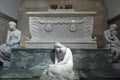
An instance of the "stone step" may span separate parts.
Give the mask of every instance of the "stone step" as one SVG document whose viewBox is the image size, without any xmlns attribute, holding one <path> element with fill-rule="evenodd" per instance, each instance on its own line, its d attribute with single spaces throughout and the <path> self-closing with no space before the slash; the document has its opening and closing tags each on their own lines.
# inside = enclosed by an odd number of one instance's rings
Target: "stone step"
<svg viewBox="0 0 120 80">
<path fill-rule="evenodd" d="M 75 75 L 74 80 L 120 80 L 120 70 L 91 70 L 88 72 L 89 71 L 78 70 L 74 70 Z M 31 71 L 25 70 L 13 70 L 6 68 L 4 68 L 0 70 L 0 80 L 40 80 L 40 74 L 39 76 L 35 76 Z"/>
<path fill-rule="evenodd" d="M 105 78 L 97 77 L 85 78 L 83 77 L 82 79 L 82 77 L 78 80 L 120 80 L 120 78 Z"/>
<path fill-rule="evenodd" d="M 99 70 L 92 70 L 88 72 L 84 71 L 80 71 L 80 80 L 120 80 L 120 70 L 107 70 L 109 71 L 103 70 L 105 71 L 101 70 L 103 71 Z"/>
<path fill-rule="evenodd" d="M 112 64 L 113 68 L 113 69 L 117 69 L 120 70 L 120 63 L 114 63 Z"/>
</svg>

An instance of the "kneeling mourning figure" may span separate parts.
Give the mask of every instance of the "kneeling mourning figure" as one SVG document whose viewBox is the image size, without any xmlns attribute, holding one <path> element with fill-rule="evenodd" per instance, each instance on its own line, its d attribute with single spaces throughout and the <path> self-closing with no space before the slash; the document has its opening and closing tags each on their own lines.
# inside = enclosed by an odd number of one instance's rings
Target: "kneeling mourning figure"
<svg viewBox="0 0 120 80">
<path fill-rule="evenodd" d="M 112 24 L 111 26 L 110 24 L 110 29 L 109 29 L 105 31 L 104 32 L 104 36 L 107 42 L 107 43 L 106 47 L 111 50 L 111 51 L 113 55 L 113 62 L 119 62 L 120 58 L 120 41 L 117 36 L 117 31 L 116 30 L 118 26 L 116 24 Z"/>
<path fill-rule="evenodd" d="M 12 21 L 10 23 L 9 21 L 9 26 L 10 30 L 8 30 L 6 43 L 5 43 L 1 45 L 0 46 L 0 60 L 3 64 L 4 66 L 4 61 L 9 61 L 10 59 L 11 49 L 14 48 L 19 48 L 19 45 L 21 37 L 21 30 L 20 32 L 17 28 L 16 30 L 16 23 Z"/>
<path fill-rule="evenodd" d="M 54 47 L 55 49 L 55 62 L 56 63 L 49 65 L 48 70 L 47 68 L 44 72 L 44 76 L 45 74 L 49 76 L 49 80 L 73 80 L 74 76 L 74 73 L 72 69 L 73 69 L 73 58 L 71 50 L 60 43 L 56 43 Z M 44 80 L 43 77 L 39 80 Z"/>
</svg>

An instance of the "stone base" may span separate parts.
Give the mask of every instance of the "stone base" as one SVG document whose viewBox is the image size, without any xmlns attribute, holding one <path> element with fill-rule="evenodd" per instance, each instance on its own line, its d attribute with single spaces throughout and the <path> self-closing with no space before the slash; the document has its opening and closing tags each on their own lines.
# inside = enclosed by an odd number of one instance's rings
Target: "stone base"
<svg viewBox="0 0 120 80">
<path fill-rule="evenodd" d="M 62 44 L 63 44 L 68 47 L 74 49 L 97 49 L 97 45 L 96 41 L 92 41 L 94 42 L 87 42 L 73 43 L 67 43 L 63 42 Z M 43 42 L 45 43 L 37 42 L 31 42 L 27 41 L 25 45 L 25 48 L 40 48 L 49 49 L 53 49 L 54 47 L 55 42 L 48 42 L 50 43 L 46 42 L 47 43 Z"/>
<path fill-rule="evenodd" d="M 46 68 L 51 64 L 53 64 L 54 60 L 54 50 L 52 49 L 33 49 L 29 48 L 31 49 L 13 49 L 12 52 L 11 59 L 11 63 L 10 68 L 12 69 L 16 69 L 21 70 L 19 69 L 29 70 L 36 75 L 41 75 Z M 112 68 L 112 58 L 111 60 L 112 54 L 111 55 L 110 50 L 104 49 L 71 49 L 72 53 L 73 53 L 73 57 L 74 69 L 83 69 L 87 70 L 92 69 L 107 70 Z"/>
<path fill-rule="evenodd" d="M 77 70 L 77 74 L 80 75 L 78 77 L 80 78 L 76 78 L 73 80 L 120 80 L 120 71 L 118 70 L 114 70 L 108 71 L 104 70 L 104 71 L 91 70 L 88 72 L 83 71 L 81 70 Z M 2 69 L 0 73 L 0 80 L 59 80 L 59 78 L 55 79 L 51 78 L 53 77 L 43 76 L 33 76 L 31 72 L 27 70 L 7 70 L 9 69 L 4 70 Z"/>
<path fill-rule="evenodd" d="M 49 77 L 42 76 L 43 73 L 46 68 L 48 68 L 48 65 L 52 64 L 53 59 L 54 57 L 52 53 L 53 53 L 53 49 L 13 49 L 12 51 L 11 58 L 11 62 L 10 69 L 5 69 L 0 70 L 0 80 L 43 80 L 52 80 L 47 78 Z M 74 75 L 74 80 L 109 80 L 108 78 L 110 78 L 110 80 L 116 80 L 120 76 L 120 72 L 119 70 L 113 71 L 109 71 L 114 69 L 112 69 L 112 63 L 111 59 L 112 55 L 108 49 L 71 49 L 73 54 L 73 56 L 74 68 L 73 68 L 75 76 Z M 97 71 L 92 71 L 94 70 L 99 70 Z M 106 79 L 103 78 L 105 77 Z M 83 78 L 85 79 L 80 79 Z M 97 79 L 92 79 L 95 78 Z M 101 78 L 103 79 L 98 79 Z"/>
<path fill-rule="evenodd" d="M 120 63 L 113 63 L 112 67 L 113 65 L 113 69 L 115 69 L 120 70 Z"/>
</svg>

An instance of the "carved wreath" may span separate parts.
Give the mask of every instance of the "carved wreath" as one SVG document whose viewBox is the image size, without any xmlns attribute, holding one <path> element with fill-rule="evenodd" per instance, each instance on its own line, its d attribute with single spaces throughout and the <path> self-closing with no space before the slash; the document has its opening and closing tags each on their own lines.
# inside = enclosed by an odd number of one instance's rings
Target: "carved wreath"
<svg viewBox="0 0 120 80">
<path fill-rule="evenodd" d="M 53 24 L 47 23 L 44 28 L 45 31 L 49 32 L 53 31 Z"/>
<path fill-rule="evenodd" d="M 68 27 L 69 31 L 73 32 L 77 31 L 77 24 L 75 23 L 70 23 Z"/>
</svg>

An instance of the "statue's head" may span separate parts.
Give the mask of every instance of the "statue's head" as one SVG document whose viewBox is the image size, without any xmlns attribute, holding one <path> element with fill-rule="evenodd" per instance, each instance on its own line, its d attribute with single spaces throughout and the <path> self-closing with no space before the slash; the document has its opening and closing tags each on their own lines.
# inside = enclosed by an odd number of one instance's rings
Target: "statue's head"
<svg viewBox="0 0 120 80">
<path fill-rule="evenodd" d="M 12 21 L 11 21 L 8 23 L 9 25 L 10 30 L 15 30 L 16 28 L 16 23 Z"/>
<path fill-rule="evenodd" d="M 54 48 L 64 48 L 65 46 L 58 42 L 56 44 L 55 42 Z"/>
<path fill-rule="evenodd" d="M 112 31 L 116 30 L 118 26 L 115 24 L 111 24 L 110 27 L 111 32 Z"/>
<path fill-rule="evenodd" d="M 66 48 L 65 46 L 58 42 L 57 44 L 56 42 L 54 46 L 55 50 L 55 51 L 59 52 Z"/>
</svg>

